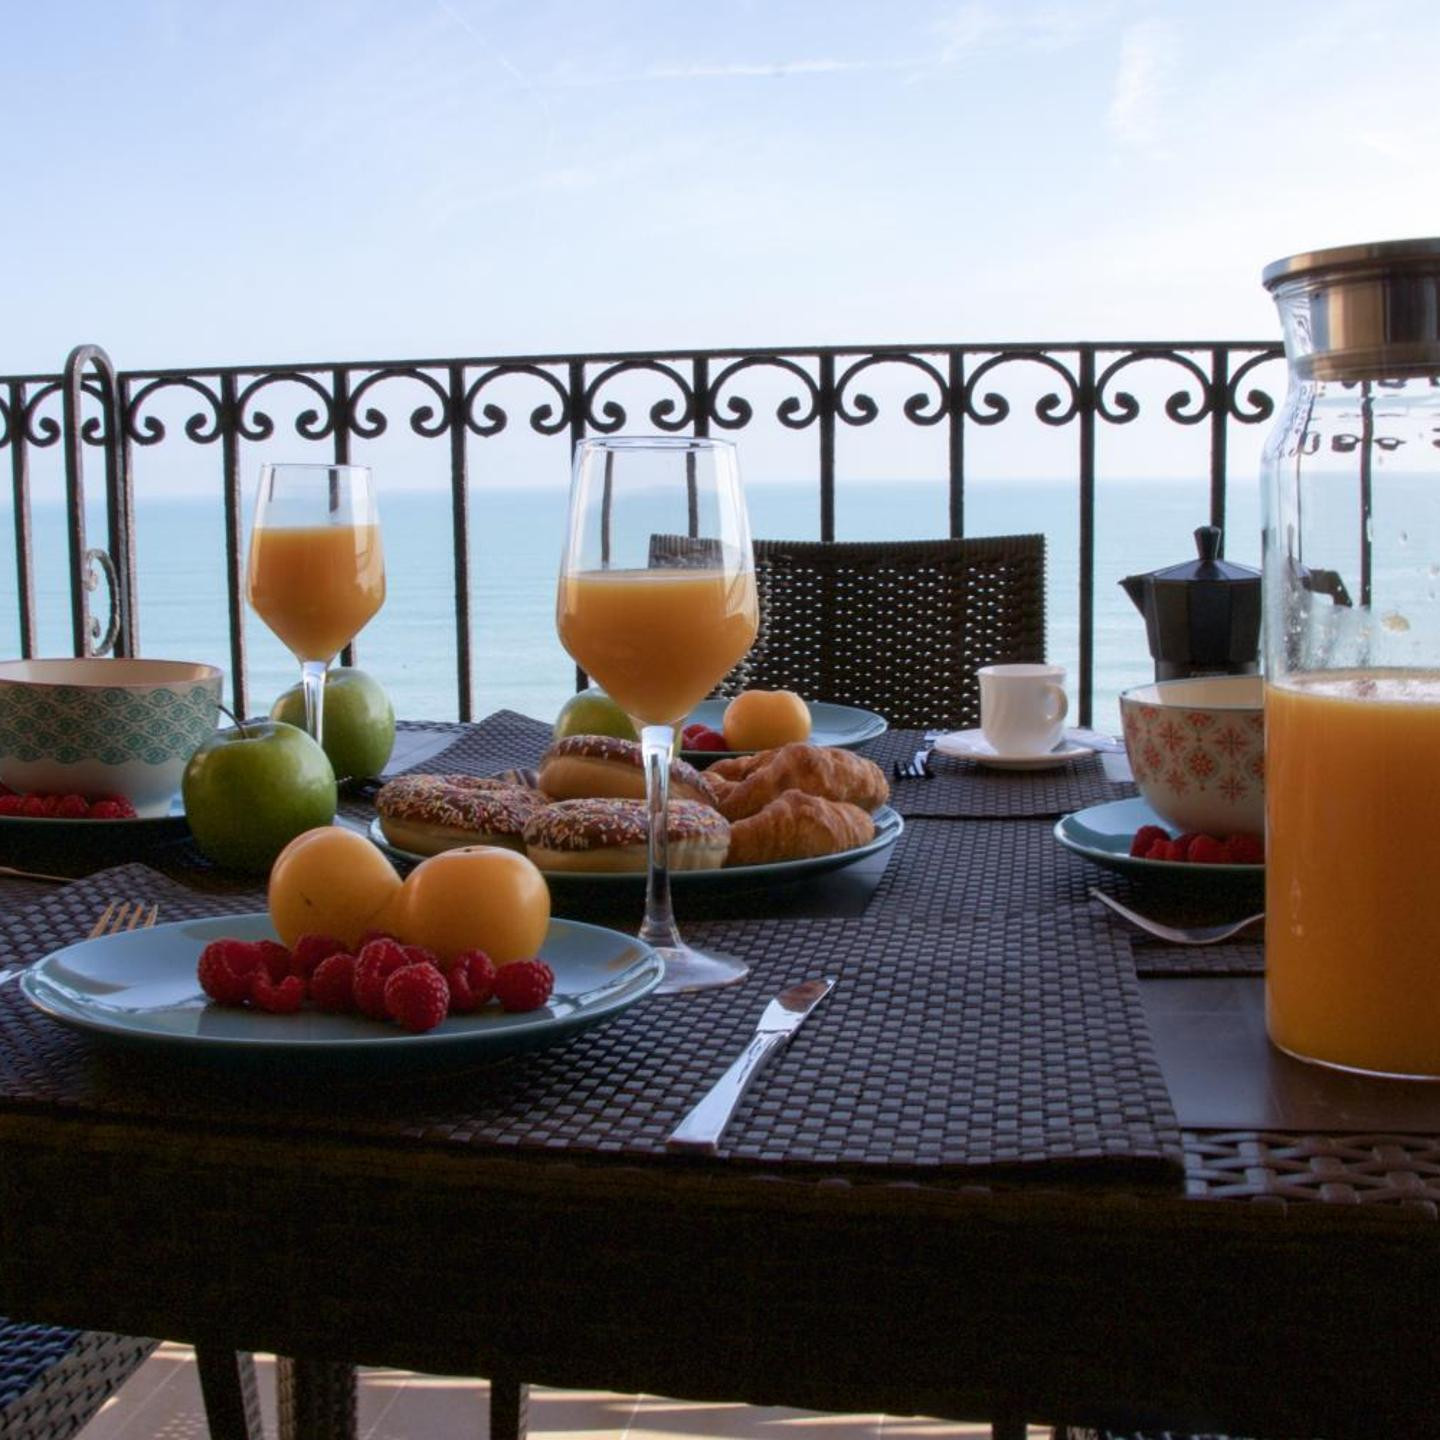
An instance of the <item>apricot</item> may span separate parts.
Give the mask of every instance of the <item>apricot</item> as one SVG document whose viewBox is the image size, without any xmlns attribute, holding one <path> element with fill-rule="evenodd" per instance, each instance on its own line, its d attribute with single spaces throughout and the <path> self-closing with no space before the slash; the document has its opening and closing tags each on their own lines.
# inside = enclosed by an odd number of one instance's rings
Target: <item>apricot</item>
<svg viewBox="0 0 1440 1440">
<path fill-rule="evenodd" d="M 550 916 L 550 893 L 542 873 L 525 855 L 493 845 L 452 849 L 424 859 L 405 880 L 399 902 L 390 913 L 390 927 L 406 943 L 426 946 L 446 960 L 466 950 L 480 948 L 498 965 L 535 957 L 547 933 Z"/>
<path fill-rule="evenodd" d="M 811 732 L 811 717 L 808 705 L 798 694 L 787 690 L 770 691 L 751 689 L 736 695 L 726 708 L 723 718 L 723 732 L 727 746 L 733 750 L 762 750 L 808 739 Z"/>
<path fill-rule="evenodd" d="M 271 867 L 268 885 L 268 911 L 278 936 L 289 947 L 304 933 L 328 933 L 352 948 L 368 929 L 389 929 L 388 914 L 401 892 L 401 879 L 389 861 L 370 841 L 355 832 L 335 826 L 324 826 L 302 832 L 281 851 Z"/>
</svg>

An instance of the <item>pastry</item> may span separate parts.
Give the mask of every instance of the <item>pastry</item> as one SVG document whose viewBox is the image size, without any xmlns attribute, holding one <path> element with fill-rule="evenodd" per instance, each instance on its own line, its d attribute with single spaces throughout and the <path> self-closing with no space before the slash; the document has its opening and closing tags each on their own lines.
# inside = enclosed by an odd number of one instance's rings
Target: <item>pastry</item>
<svg viewBox="0 0 1440 1440">
<path fill-rule="evenodd" d="M 616 798 L 645 799 L 646 792 L 641 743 L 607 736 L 576 735 L 553 743 L 541 759 L 538 776 L 540 789 L 552 799 L 593 798 Z M 669 776 L 669 797 L 711 805 L 714 799 L 709 784 L 700 772 L 683 760 L 671 761 Z"/>
<path fill-rule="evenodd" d="M 646 870 L 648 859 L 648 806 L 641 800 L 591 797 L 561 800 L 540 808 L 525 827 L 524 836 L 528 857 L 543 871 L 613 872 Z M 668 866 L 672 870 L 715 869 L 724 863 L 729 846 L 730 826 L 711 806 L 697 802 L 671 799 L 667 807 Z"/>
<path fill-rule="evenodd" d="M 467 845 L 498 845 L 523 851 L 522 833 L 527 820 L 546 803 L 537 791 L 495 779 L 459 774 L 415 774 L 398 777 L 382 786 L 375 800 L 382 830 L 392 845 L 423 856 Z"/>
<path fill-rule="evenodd" d="M 732 822 L 746 818 L 786 791 L 795 790 L 823 798 L 851 803 L 869 813 L 889 800 L 889 787 L 883 771 L 871 761 L 848 750 L 798 742 L 751 756 L 731 758 L 717 763 L 706 772 L 706 778 L 715 794 L 715 806 Z"/>
<path fill-rule="evenodd" d="M 862 846 L 875 837 L 875 825 L 869 814 L 855 805 L 789 790 L 774 798 L 755 813 L 732 824 L 727 865 L 755 865 L 826 855 Z"/>
</svg>

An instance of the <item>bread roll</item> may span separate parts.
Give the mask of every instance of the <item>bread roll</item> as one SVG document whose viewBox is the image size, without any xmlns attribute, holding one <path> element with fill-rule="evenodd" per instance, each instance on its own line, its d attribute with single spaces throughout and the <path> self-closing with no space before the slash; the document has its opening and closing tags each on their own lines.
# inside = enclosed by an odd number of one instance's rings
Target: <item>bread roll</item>
<svg viewBox="0 0 1440 1440">
<path fill-rule="evenodd" d="M 381 787 L 375 802 L 382 830 L 391 844 L 416 854 L 429 855 L 453 848 L 476 845 L 498 845 L 524 851 L 523 831 L 526 823 L 546 802 L 537 791 L 483 777 L 456 774 L 440 775 L 417 774 L 398 777 Z"/>
<path fill-rule="evenodd" d="M 732 822 L 752 816 L 785 791 L 795 790 L 832 801 L 844 801 L 870 813 L 889 799 L 889 783 L 878 765 L 853 751 L 798 742 L 754 755 L 723 760 L 705 772 L 715 795 L 715 805 Z"/>
<path fill-rule="evenodd" d="M 852 849 L 870 842 L 875 836 L 875 825 L 869 814 L 853 804 L 828 800 L 790 789 L 769 802 L 755 814 L 732 824 L 727 864 L 731 866 L 763 864 L 822 856 Z"/>
<path fill-rule="evenodd" d="M 645 871 L 648 861 L 648 807 L 642 800 L 593 798 L 559 800 L 540 809 L 525 827 L 524 837 L 528 856 L 541 870 L 601 873 Z M 729 844 L 729 824 L 712 807 L 696 802 L 672 799 L 667 806 L 668 865 L 671 870 L 713 869 L 723 865 Z"/>
<path fill-rule="evenodd" d="M 646 792 L 641 743 L 607 736 L 577 735 L 555 742 L 542 756 L 538 774 L 540 789 L 552 799 L 593 798 L 616 798 L 645 799 Z M 668 796 L 713 806 L 713 794 L 704 776 L 685 761 L 677 759 L 670 763 Z"/>
</svg>

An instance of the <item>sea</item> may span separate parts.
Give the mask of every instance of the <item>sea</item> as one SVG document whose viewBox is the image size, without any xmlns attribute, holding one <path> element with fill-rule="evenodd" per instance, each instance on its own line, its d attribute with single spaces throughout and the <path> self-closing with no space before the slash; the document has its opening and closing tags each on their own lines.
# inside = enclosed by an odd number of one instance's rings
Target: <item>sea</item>
<svg viewBox="0 0 1440 1440">
<path fill-rule="evenodd" d="M 562 487 L 507 488 L 488 484 L 470 496 L 474 706 L 477 716 L 504 707 L 541 718 L 552 718 L 574 687 L 574 666 L 554 636 L 554 593 L 567 498 Z M 454 719 L 458 711 L 449 494 L 420 491 L 383 495 L 381 511 L 387 562 L 387 603 L 357 641 L 357 663 L 385 684 L 401 717 Z M 1122 577 L 1195 558 L 1194 529 L 1208 522 L 1208 478 L 1122 479 L 1099 481 L 1095 517 L 1095 725 L 1118 731 L 1118 694 L 1154 676 L 1142 619 L 1118 585 Z M 136 518 L 140 654 L 208 662 L 229 669 L 223 519 L 217 502 L 140 493 Z M 1044 532 L 1047 538 L 1047 648 L 1049 660 L 1066 666 L 1074 714 L 1078 668 L 1078 487 L 1073 479 L 972 480 L 966 491 L 966 530 L 970 535 Z M 836 481 L 837 540 L 921 539 L 947 533 L 947 489 L 943 480 Z M 71 653 L 64 517 L 59 504 L 41 503 L 32 510 L 39 654 Z M 747 492 L 753 535 L 776 538 L 819 538 L 819 488 L 812 482 L 752 484 Z M 245 619 L 250 712 L 258 713 L 298 677 L 296 663 L 253 614 Z M 1232 483 L 1226 525 L 1226 558 L 1259 568 L 1260 551 L 1259 485 L 1250 478 Z M 0 558 L 0 659 L 20 654 L 14 562 Z M 13 513 L 0 508 L 0 557 L 13 557 Z M 104 535 L 98 513 L 89 519 L 91 545 Z M 103 582 L 92 604 L 104 614 Z"/>
</svg>

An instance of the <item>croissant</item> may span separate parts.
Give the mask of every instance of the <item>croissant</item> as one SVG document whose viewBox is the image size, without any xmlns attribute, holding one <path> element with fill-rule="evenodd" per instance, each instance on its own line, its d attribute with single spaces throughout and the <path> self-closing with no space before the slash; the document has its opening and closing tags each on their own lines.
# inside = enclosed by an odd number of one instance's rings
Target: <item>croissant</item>
<svg viewBox="0 0 1440 1440">
<path fill-rule="evenodd" d="M 762 864 L 838 853 L 870 842 L 876 831 L 871 817 L 857 806 L 789 790 L 769 802 L 756 813 L 731 825 L 730 846 L 725 863 L 730 866 Z"/>
<path fill-rule="evenodd" d="M 715 806 L 732 822 L 751 816 L 784 792 L 793 790 L 835 801 L 844 801 L 871 812 L 889 799 L 889 788 L 883 771 L 871 761 L 848 750 L 797 742 L 775 749 L 716 763 L 706 773 L 716 794 Z"/>
</svg>

